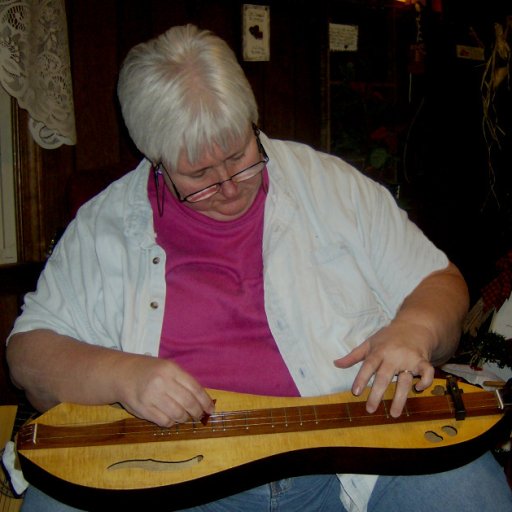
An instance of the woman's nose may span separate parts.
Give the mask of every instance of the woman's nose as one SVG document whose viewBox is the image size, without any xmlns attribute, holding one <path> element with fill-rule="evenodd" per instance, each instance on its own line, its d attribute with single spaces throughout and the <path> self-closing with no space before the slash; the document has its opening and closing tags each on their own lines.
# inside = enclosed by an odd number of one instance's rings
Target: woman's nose
<svg viewBox="0 0 512 512">
<path fill-rule="evenodd" d="M 238 187 L 236 183 L 229 178 L 221 183 L 221 193 L 227 197 L 232 197 L 238 193 Z"/>
</svg>

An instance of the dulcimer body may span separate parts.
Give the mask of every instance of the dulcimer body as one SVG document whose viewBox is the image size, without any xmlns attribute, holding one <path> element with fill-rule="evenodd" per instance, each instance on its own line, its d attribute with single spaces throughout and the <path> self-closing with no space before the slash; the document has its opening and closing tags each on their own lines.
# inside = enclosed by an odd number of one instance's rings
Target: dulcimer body
<svg viewBox="0 0 512 512">
<path fill-rule="evenodd" d="M 419 474 L 445 470 L 467 463 L 497 443 L 499 432 L 507 431 L 502 396 L 467 384 L 456 385 L 456 398 L 447 392 L 447 381 L 437 379 L 431 387 L 420 394 L 411 391 L 404 413 L 397 419 L 388 414 L 394 386 L 374 414 L 365 413 L 365 402 L 368 392 L 356 398 L 349 392 L 310 398 L 285 398 L 250 395 L 213 390 L 208 391 L 216 401 L 216 412 L 204 422 L 191 421 L 168 428 L 162 428 L 134 417 L 119 407 L 60 404 L 21 428 L 17 438 L 18 457 L 27 480 L 58 499 L 87 510 L 107 509 L 114 504 L 141 505 L 165 499 L 169 506 L 178 509 L 213 500 L 272 480 L 305 474 L 326 473 Z"/>
</svg>

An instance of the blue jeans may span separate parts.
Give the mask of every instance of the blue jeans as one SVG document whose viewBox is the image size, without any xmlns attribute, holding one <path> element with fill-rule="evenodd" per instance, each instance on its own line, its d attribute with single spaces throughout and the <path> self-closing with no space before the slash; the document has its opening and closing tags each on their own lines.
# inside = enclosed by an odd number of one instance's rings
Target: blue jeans
<svg viewBox="0 0 512 512">
<path fill-rule="evenodd" d="M 469 464 L 451 471 L 429 475 L 407 476 L 379 476 L 368 505 L 368 512 L 400 512 L 411 510 L 418 512 L 512 512 L 512 492 L 506 480 L 504 471 L 491 454 L 488 453 Z M 184 512 L 346 512 L 339 499 L 340 488 L 338 479 L 333 475 L 314 475 L 277 481 L 263 486 L 204 505 L 188 509 Z M 23 503 L 22 512 L 75 512 L 79 510 L 59 503 L 30 486 Z"/>
<path fill-rule="evenodd" d="M 471 463 L 451 471 L 429 475 L 418 475 L 402 477 L 380 476 L 372 493 L 368 507 L 368 512 L 401 512 L 405 511 L 424 512 L 501 512 L 512 511 L 512 491 L 508 484 L 504 471 L 490 452 Z"/>
</svg>

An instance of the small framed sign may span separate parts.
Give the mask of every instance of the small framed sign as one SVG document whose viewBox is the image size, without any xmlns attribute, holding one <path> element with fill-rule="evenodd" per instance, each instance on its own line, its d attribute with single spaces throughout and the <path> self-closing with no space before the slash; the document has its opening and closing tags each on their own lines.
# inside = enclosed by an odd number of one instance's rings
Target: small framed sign
<svg viewBox="0 0 512 512">
<path fill-rule="evenodd" d="M 270 7 L 261 5 L 243 4 L 243 59 L 246 61 L 270 61 Z"/>
</svg>

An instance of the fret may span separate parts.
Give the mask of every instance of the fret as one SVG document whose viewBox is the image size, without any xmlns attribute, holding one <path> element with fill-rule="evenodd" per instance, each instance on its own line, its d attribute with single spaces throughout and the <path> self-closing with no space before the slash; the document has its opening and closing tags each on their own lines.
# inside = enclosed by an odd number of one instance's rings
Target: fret
<svg viewBox="0 0 512 512">
<path fill-rule="evenodd" d="M 350 406 L 348 402 L 345 405 L 345 406 L 349 420 L 349 422 L 352 422 L 352 417 L 350 411 Z"/>
<path fill-rule="evenodd" d="M 453 406 L 453 403 L 448 394 L 443 396 L 444 399 L 449 412 L 453 415 L 455 414 L 455 410 Z"/>
<path fill-rule="evenodd" d="M 303 407 L 303 421 L 306 426 L 311 426 L 311 428 L 313 428 L 319 424 L 318 412 L 317 411 L 316 406 L 312 405 L 310 406 Z"/>
<path fill-rule="evenodd" d="M 387 420 L 388 418 L 389 420 L 390 416 L 387 405 L 387 400 L 382 400 L 382 406 L 384 410 Z"/>
</svg>

